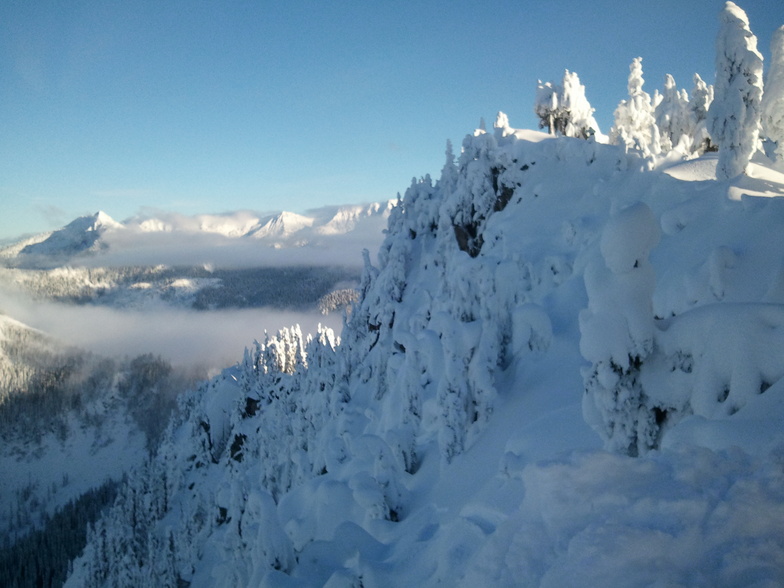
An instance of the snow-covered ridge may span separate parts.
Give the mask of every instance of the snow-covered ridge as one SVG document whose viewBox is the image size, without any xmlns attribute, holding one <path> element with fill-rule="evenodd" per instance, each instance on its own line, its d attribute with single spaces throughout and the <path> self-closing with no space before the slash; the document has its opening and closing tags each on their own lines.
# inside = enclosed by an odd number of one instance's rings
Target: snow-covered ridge
<svg viewBox="0 0 784 588">
<path fill-rule="evenodd" d="M 359 296 L 340 338 L 324 329 L 313 339 L 287 329 L 254 345 L 239 364 L 187 397 L 157 456 L 99 525 L 69 585 L 100 585 L 118 578 L 142 585 L 154 578 L 193 585 L 502 585 L 570 585 L 569 578 L 586 578 L 586 585 L 649 585 L 657 579 L 680 585 L 692 585 L 696 569 L 707 585 L 733 585 L 784 578 L 780 487 L 784 480 L 776 455 L 784 445 L 777 406 L 784 404 L 784 369 L 774 358 L 784 355 L 784 294 L 775 239 L 784 229 L 784 185 L 762 173 L 719 182 L 700 161 L 669 174 L 624 147 L 500 128 L 467 136 L 456 162 L 449 148 L 441 178 L 415 180 L 389 216 L 388 232 L 374 265 L 367 255 Z M 126 545 L 138 545 L 140 565 L 127 565 Z M 770 169 L 770 161 L 757 153 L 755 170 Z"/>
<path fill-rule="evenodd" d="M 123 224 L 128 228 L 148 232 L 169 232 L 176 231 L 196 233 L 201 232 L 212 233 L 234 238 L 241 237 L 249 237 L 273 243 L 301 242 L 320 234 L 345 234 L 355 230 L 360 222 L 375 219 L 384 221 L 395 202 L 391 200 L 386 202 L 366 204 L 330 206 L 308 211 L 302 214 L 286 211 L 265 215 L 261 215 L 248 211 L 240 211 L 217 215 L 201 215 L 187 216 L 176 214 L 168 214 L 157 217 L 139 217 L 130 219 Z"/>
</svg>

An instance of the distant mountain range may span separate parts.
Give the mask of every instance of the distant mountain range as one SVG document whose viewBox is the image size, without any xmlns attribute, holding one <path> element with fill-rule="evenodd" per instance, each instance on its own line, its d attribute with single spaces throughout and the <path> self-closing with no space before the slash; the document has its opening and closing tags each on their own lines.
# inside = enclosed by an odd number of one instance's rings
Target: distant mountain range
<svg viewBox="0 0 784 588">
<path fill-rule="evenodd" d="M 109 255 L 130 250 L 149 249 L 148 245 L 152 243 L 164 253 L 186 242 L 190 251 L 201 251 L 205 248 L 236 245 L 281 249 L 311 247 L 339 249 L 345 242 L 358 243 L 368 238 L 367 247 L 377 247 L 394 201 L 367 204 L 330 206 L 313 210 L 304 215 L 286 211 L 268 214 L 240 211 L 221 214 L 203 214 L 188 216 L 175 213 L 160 213 L 153 215 L 141 215 L 119 222 L 102 211 L 75 219 L 60 229 L 24 239 L 0 249 L 0 257 L 8 267 L 54 267 L 67 263 L 80 262 L 100 254 Z M 354 264 L 358 263 L 361 246 L 356 252 Z M 202 263 L 198 258 L 193 263 Z"/>
</svg>

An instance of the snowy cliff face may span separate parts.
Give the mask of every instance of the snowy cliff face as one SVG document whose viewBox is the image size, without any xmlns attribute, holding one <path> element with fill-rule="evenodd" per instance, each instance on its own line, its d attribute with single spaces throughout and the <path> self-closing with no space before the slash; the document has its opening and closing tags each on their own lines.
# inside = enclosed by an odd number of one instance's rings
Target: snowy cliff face
<svg viewBox="0 0 784 588">
<path fill-rule="evenodd" d="M 618 147 L 512 129 L 505 124 L 467 137 L 456 162 L 449 148 L 440 180 L 415 180 L 391 213 L 376 267 L 367 255 L 358 299 L 340 337 L 325 329 L 312 338 L 288 329 L 248 350 L 243 361 L 183 399 L 179 420 L 172 423 L 155 459 L 127 483 L 110 513 L 96 525 L 83 557 L 75 562 L 69 586 L 138 585 L 244 586 L 539 585 L 731 585 L 782 581 L 784 571 L 781 449 L 784 394 L 784 303 L 779 236 L 784 224 L 784 179 L 759 160 L 748 177 L 717 183 L 713 158 L 675 165 L 663 158 L 656 169 Z"/>
</svg>

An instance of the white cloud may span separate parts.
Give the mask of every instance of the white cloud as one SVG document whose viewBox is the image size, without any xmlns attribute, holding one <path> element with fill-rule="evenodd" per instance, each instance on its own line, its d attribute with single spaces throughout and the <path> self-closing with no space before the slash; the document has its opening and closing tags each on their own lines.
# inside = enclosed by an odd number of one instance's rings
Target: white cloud
<svg viewBox="0 0 784 588">
<path fill-rule="evenodd" d="M 144 353 L 159 354 L 173 363 L 184 365 L 196 364 L 209 369 L 224 367 L 240 361 L 245 347 L 252 345 L 254 339 L 262 340 L 265 330 L 272 333 L 282 328 L 298 323 L 304 333 L 315 332 L 319 322 L 339 331 L 343 322 L 339 314 L 324 316 L 315 312 L 307 313 L 265 308 L 235 310 L 199 311 L 164 308 L 141 310 L 125 310 L 96 306 L 78 306 L 49 302 L 32 302 L 21 297 L 0 290 L 0 312 L 42 331 L 67 344 L 74 345 L 102 355 L 117 356 L 133 356 Z"/>
</svg>

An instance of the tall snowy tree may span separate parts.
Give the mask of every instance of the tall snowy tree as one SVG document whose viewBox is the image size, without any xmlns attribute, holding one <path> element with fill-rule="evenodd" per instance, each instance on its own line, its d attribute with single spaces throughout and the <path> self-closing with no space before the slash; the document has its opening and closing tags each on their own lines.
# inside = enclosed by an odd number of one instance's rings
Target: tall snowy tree
<svg viewBox="0 0 784 588">
<path fill-rule="evenodd" d="M 688 108 L 690 125 L 689 134 L 693 138 L 692 147 L 692 152 L 701 153 L 707 151 L 715 150 L 707 128 L 707 117 L 710 106 L 713 100 L 714 92 L 713 86 L 706 84 L 696 72 L 694 75 L 694 86 L 692 90 Z"/>
<path fill-rule="evenodd" d="M 668 73 L 665 77 L 664 89 L 661 101 L 657 104 L 654 112 L 655 120 L 660 132 L 662 150 L 666 152 L 677 147 L 682 138 L 688 131 L 688 99 L 677 88 L 673 76 Z"/>
<path fill-rule="evenodd" d="M 543 83 L 540 79 L 537 84 L 534 110 L 537 116 L 540 120 L 539 124 L 539 128 L 547 128 L 550 135 L 556 135 L 557 124 L 556 119 L 559 115 L 559 96 L 562 90 L 558 85 L 552 82 Z"/>
<path fill-rule="evenodd" d="M 776 143 L 776 158 L 780 161 L 784 160 L 784 25 L 774 32 L 771 41 L 771 64 L 768 71 L 761 107 L 762 112 L 761 119 L 762 131 L 765 137 Z"/>
<path fill-rule="evenodd" d="M 760 107 L 763 89 L 763 59 L 757 48 L 757 39 L 750 29 L 746 12 L 729 0 L 720 14 L 721 25 L 716 44 L 716 76 L 715 95 L 708 114 L 708 126 L 712 139 L 719 147 L 719 158 L 717 166 L 717 179 L 727 180 L 744 172 L 757 146 L 760 129 Z"/>
<path fill-rule="evenodd" d="M 562 84 L 538 82 L 534 110 L 540 120 L 539 127 L 543 128 L 547 127 L 551 135 L 559 134 L 565 136 L 587 139 L 599 132 L 598 124 L 592 114 L 596 111 L 591 106 L 585 95 L 585 86 L 581 84 L 577 73 L 565 70 Z"/>
<path fill-rule="evenodd" d="M 616 109 L 614 115 L 614 125 L 610 132 L 610 142 L 614 144 L 623 145 L 628 149 L 633 149 L 647 156 L 658 154 L 661 150 L 659 130 L 654 117 L 654 105 L 649 94 L 642 89 L 644 83 L 642 65 L 642 58 L 638 57 L 633 60 L 630 66 L 630 73 L 628 79 L 628 91 L 629 99 L 621 102 Z"/>
<path fill-rule="evenodd" d="M 577 73 L 565 70 L 562 86 L 563 92 L 561 102 L 563 110 L 568 113 L 562 133 L 566 136 L 586 139 L 600 131 L 598 125 L 593 115 L 594 111 L 587 99 L 585 93 L 585 86 L 581 84 Z"/>
</svg>

